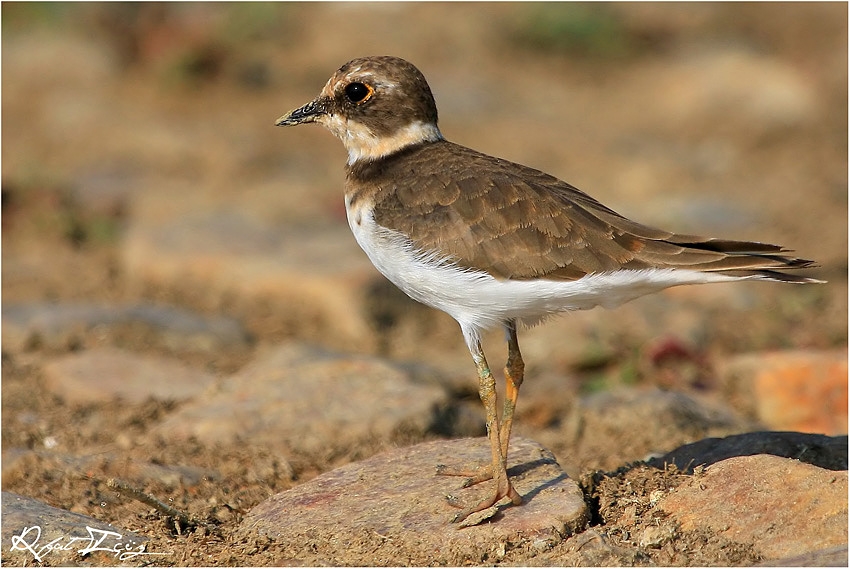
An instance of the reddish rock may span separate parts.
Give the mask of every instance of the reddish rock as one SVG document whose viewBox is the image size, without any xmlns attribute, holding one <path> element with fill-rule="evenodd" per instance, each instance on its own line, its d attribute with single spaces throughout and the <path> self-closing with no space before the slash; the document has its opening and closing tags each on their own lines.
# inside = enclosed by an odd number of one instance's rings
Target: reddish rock
<svg viewBox="0 0 850 569">
<path fill-rule="evenodd" d="M 461 528 L 450 522 L 457 510 L 448 504 L 446 497 L 449 493 L 464 503 L 475 503 L 492 490 L 491 480 L 462 490 L 462 478 L 435 475 L 435 466 L 439 463 L 458 465 L 487 463 L 490 449 L 485 438 L 426 443 L 381 454 L 362 462 L 346 465 L 269 499 L 250 511 L 243 522 L 242 531 L 268 536 L 277 542 L 282 554 L 308 564 L 319 562 L 333 564 L 338 558 L 350 563 L 370 565 L 437 565 L 461 555 L 474 564 L 496 562 L 507 550 L 522 547 L 544 550 L 584 527 L 588 519 L 588 510 L 578 485 L 566 476 L 549 451 L 528 439 L 516 438 L 512 441 L 509 459 L 509 475 L 525 502 L 519 506 L 502 507 L 495 516 L 479 525 Z"/>
<path fill-rule="evenodd" d="M 395 434 L 406 432 L 425 433 L 437 420 L 441 409 L 448 405 L 448 394 L 431 378 L 422 378 L 407 369 L 378 359 L 330 352 L 298 344 L 286 344 L 272 349 L 232 376 L 217 384 L 216 389 L 185 405 L 155 428 L 154 432 L 167 439 L 196 437 L 207 443 L 234 443 L 240 440 L 250 440 L 251 444 L 278 447 L 282 444 L 309 452 L 326 452 L 331 448 L 341 448 L 375 438 L 390 440 Z"/>
<path fill-rule="evenodd" d="M 117 399 L 130 403 L 139 403 L 151 398 L 162 400 L 183 401 L 199 394 L 215 380 L 214 376 L 192 368 L 173 359 L 148 355 L 138 355 L 113 348 L 96 348 L 58 358 L 44 366 L 45 383 L 50 390 L 64 398 L 67 402 L 78 403 L 102 402 Z"/>
<path fill-rule="evenodd" d="M 796 351 L 749 354 L 736 357 L 722 366 L 720 372 L 731 389 L 741 393 L 749 408 L 763 424 L 772 429 L 836 435 L 848 433 L 848 362 L 846 350 L 828 352 Z"/>
<path fill-rule="evenodd" d="M 767 455 L 729 458 L 708 467 L 703 475 L 696 475 L 691 482 L 678 488 L 658 503 L 657 507 L 676 518 L 681 532 L 701 530 L 720 535 L 733 542 L 751 543 L 764 559 L 778 559 L 800 555 L 846 544 L 848 532 L 848 472 L 827 470 L 794 460 Z"/>
</svg>

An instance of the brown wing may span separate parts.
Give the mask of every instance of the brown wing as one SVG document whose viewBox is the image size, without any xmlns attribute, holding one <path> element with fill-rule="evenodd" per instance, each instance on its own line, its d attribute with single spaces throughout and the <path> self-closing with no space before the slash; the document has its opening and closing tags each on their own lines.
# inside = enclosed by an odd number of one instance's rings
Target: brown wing
<svg viewBox="0 0 850 569">
<path fill-rule="evenodd" d="M 774 245 L 702 238 L 659 230 L 630 221 L 570 185 L 540 171 L 499 159 L 444 141 L 412 148 L 373 164 L 349 172 L 349 179 L 375 200 L 374 215 L 379 224 L 408 235 L 421 250 L 440 249 L 462 266 L 486 271 L 497 278 L 512 279 L 543 278 L 573 280 L 588 274 L 620 269 L 673 268 L 723 272 L 742 276 L 755 274 L 778 280 L 803 281 L 807 279 L 773 272 L 777 269 L 793 269 L 811 266 L 812 262 L 787 256 L 785 249 Z"/>
</svg>

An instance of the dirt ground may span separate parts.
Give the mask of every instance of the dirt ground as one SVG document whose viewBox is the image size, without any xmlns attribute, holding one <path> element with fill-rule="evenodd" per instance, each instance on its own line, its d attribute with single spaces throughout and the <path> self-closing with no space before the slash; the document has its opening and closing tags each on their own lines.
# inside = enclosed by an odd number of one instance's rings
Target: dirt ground
<svg viewBox="0 0 850 569">
<path fill-rule="evenodd" d="M 737 141 L 752 154 L 753 176 L 739 181 L 745 186 L 770 173 L 776 162 L 808 163 L 813 187 L 832 189 L 808 191 L 793 177 L 774 206 L 766 189 L 747 204 L 770 211 L 764 230 L 825 265 L 818 275 L 838 284 L 827 292 L 785 301 L 779 292 L 764 292 L 774 309 L 744 329 L 715 310 L 705 313 L 706 325 L 714 331 L 702 348 L 712 355 L 793 346 L 818 349 L 846 347 L 847 286 L 846 91 L 847 14 L 845 5 L 739 5 L 580 7 L 567 14 L 514 5 L 349 7 L 291 5 L 238 8 L 227 5 L 191 7 L 3 4 L 3 145 L 2 216 L 3 303 L 76 301 L 161 302 L 238 318 L 253 335 L 250 344 L 228 350 L 175 348 L 148 330 L 131 326 L 98 327 L 62 346 L 31 344 L 20 350 L 2 350 L 2 446 L 35 450 L 3 475 L 3 488 L 152 537 L 148 550 L 172 552 L 157 565 L 284 565 L 296 563 L 267 540 L 249 540 L 235 531 L 246 512 L 264 499 L 343 464 L 393 446 L 437 438 L 437 433 L 411 435 L 408 440 L 383 440 L 321 457 L 292 451 L 285 458 L 249 444 L 211 447 L 147 436 L 148 429 L 176 408 L 173 403 L 71 405 L 45 389 L 41 366 L 57 355 L 95 346 L 118 346 L 140 353 L 169 355 L 223 377 L 240 369 L 261 345 L 300 337 L 298 330 L 281 327 L 261 302 L 216 298 L 180 288 L 129 282 L 122 269 L 121 232 L 131 213 L 132 196 L 101 196 L 75 191 L 99 151 L 111 159 L 126 151 L 123 165 L 144 181 L 147 170 L 194 180 L 218 199 L 237 199 L 241 188 L 261 180 L 302 135 L 298 157 L 317 155 L 304 179 L 316 185 L 318 200 L 340 200 L 343 153 L 326 132 L 285 133 L 264 127 L 317 91 L 332 71 L 350 57 L 373 52 L 395 53 L 463 85 L 467 80 L 481 96 L 489 90 L 522 90 L 519 108 L 502 109 L 503 92 L 481 104 L 499 118 L 481 132 L 476 102 L 455 94 L 441 112 L 455 140 L 504 155 L 548 169 L 567 155 L 554 146 L 539 147 L 532 132 L 521 132 L 524 113 L 543 130 L 547 111 L 526 106 L 552 88 L 547 67 L 599 86 L 623 74 L 657 73 L 658 60 L 683 47 L 714 41 L 746 46 L 803 70 L 836 114 L 821 113 L 796 130 L 792 124 L 761 140 L 722 122 L 723 112 L 681 135 L 683 145 L 707 135 Z M 604 534 L 610 547 L 598 564 L 677 565 L 749 565 L 761 560 L 747 544 L 731 544 L 715 535 L 689 534 L 667 548 L 642 547 L 630 539 L 646 521 L 637 516 L 625 527 L 623 495 L 640 514 L 653 490 L 675 487 L 688 475 L 638 465 L 620 469 L 618 440 L 599 441 L 593 452 L 604 457 L 575 459 L 595 511 L 585 539 Z M 90 108 L 83 132 L 77 123 L 62 124 L 62 82 L 77 72 L 48 55 L 81 45 L 106 58 L 108 70 L 91 91 L 121 100 L 121 109 L 156 108 L 165 121 L 178 117 L 187 124 L 215 123 L 187 157 L 164 149 L 147 154 L 119 138 L 92 142 L 138 126 L 149 116 L 128 112 L 109 118 Z M 134 461 L 212 469 L 219 474 L 186 488 L 151 479 L 144 490 L 190 516 L 186 524 L 112 491 L 105 481 L 123 475 Z M 635 370 L 634 349 L 627 347 L 566 371 L 603 387 Z M 712 391 L 688 362 L 653 375 L 638 370 L 636 383 Z M 518 413 L 523 435 L 549 444 L 553 416 L 564 410 L 538 401 Z M 559 564 L 570 560 L 566 544 L 540 555 L 514 551 L 499 562 L 518 565 Z M 610 188 L 615 176 L 602 159 L 575 165 L 579 176 Z M 664 185 L 707 191 L 674 164 Z M 58 133 L 30 114 L 46 101 L 55 101 Z M 257 140 L 228 128 L 256 108 Z M 423 339 L 408 332 L 409 344 L 382 349 L 388 357 L 409 358 Z M 99 454 L 116 449 L 115 432 L 134 444 L 119 449 L 126 462 L 99 460 Z M 44 433 L 64 432 L 62 455 L 44 451 Z M 628 106 L 614 110 L 630 126 L 643 109 Z M 517 86 L 510 73 L 520 68 L 537 83 Z M 242 145 L 253 162 L 241 165 L 231 149 Z M 593 146 L 603 135 L 563 132 L 561 137 L 585 137 Z M 26 53 L 34 59 L 30 76 L 16 60 Z M 787 144 L 791 137 L 804 138 L 806 154 Z M 676 131 L 675 123 L 659 126 L 663 136 Z M 608 476 L 595 470 L 605 462 L 613 463 Z M 468 73 L 479 67 L 487 82 Z M 727 199 L 739 190 L 717 189 Z M 560 456 L 570 448 L 552 448 Z"/>
</svg>

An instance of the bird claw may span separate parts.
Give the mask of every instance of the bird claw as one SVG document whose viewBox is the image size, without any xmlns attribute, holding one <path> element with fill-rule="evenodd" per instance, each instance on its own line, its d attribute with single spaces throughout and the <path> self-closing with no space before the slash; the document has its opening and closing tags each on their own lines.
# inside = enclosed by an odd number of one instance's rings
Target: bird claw
<svg viewBox="0 0 850 569">
<path fill-rule="evenodd" d="M 458 523 L 458 528 L 472 527 L 490 519 L 498 513 L 499 509 L 498 505 L 494 504 L 488 508 L 471 513 L 461 519 L 462 511 L 453 517 L 452 523 Z"/>
<path fill-rule="evenodd" d="M 488 519 L 492 518 L 499 510 L 499 505 L 508 500 L 515 505 L 519 505 L 522 501 L 521 497 L 516 491 L 512 485 L 508 482 L 507 486 L 497 490 L 491 497 L 480 502 L 476 505 L 470 508 L 465 509 L 455 514 L 452 518 L 450 523 L 456 523 L 460 522 L 460 527 L 467 527 L 477 525 Z M 448 494 L 445 498 L 451 507 L 461 508 L 460 500 L 454 495 Z"/>
<path fill-rule="evenodd" d="M 445 497 L 446 500 L 449 505 L 456 508 L 462 508 L 462 505 L 460 499 L 456 496 L 449 494 L 448 493 Z"/>
</svg>

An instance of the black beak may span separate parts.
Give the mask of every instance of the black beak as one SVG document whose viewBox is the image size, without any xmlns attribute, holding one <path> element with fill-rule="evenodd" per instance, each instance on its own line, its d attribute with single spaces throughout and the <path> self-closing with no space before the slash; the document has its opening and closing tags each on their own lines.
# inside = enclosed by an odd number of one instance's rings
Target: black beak
<svg viewBox="0 0 850 569">
<path fill-rule="evenodd" d="M 276 120 L 275 126 L 291 126 L 305 123 L 314 122 L 318 116 L 325 113 L 324 106 L 320 100 L 316 99 L 305 105 L 289 112 Z"/>
</svg>

